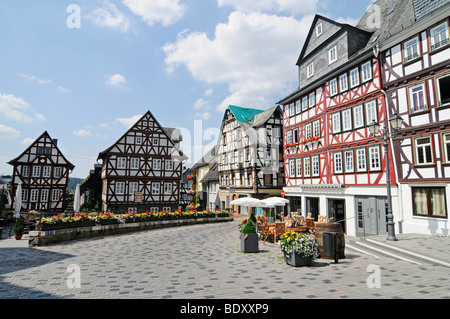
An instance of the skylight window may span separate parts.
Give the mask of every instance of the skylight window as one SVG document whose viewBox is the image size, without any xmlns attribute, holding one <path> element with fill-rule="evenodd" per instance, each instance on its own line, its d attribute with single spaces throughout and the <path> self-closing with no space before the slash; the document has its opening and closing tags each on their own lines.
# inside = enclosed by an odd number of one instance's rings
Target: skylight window
<svg viewBox="0 0 450 319">
<path fill-rule="evenodd" d="M 387 13 L 386 16 L 390 15 L 394 10 L 395 10 L 396 6 L 395 4 Z"/>
</svg>

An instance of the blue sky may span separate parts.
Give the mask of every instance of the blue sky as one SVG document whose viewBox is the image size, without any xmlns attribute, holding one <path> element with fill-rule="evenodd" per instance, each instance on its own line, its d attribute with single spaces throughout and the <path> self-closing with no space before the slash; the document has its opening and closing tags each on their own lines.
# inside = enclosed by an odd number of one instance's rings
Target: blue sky
<svg viewBox="0 0 450 319">
<path fill-rule="evenodd" d="M 372 1 L 292 0 L 81 0 L 62 1 L 58 0 L 6 0 L 0 2 L 0 129 L 0 174 L 12 174 L 12 167 L 6 163 L 19 155 L 41 134 L 45 131 L 58 140 L 58 146 L 66 157 L 76 166 L 71 176 L 85 178 L 95 163 L 99 152 L 113 144 L 140 116 L 149 109 L 163 126 L 181 128 L 184 136 L 183 150 L 191 159 L 185 164 L 190 167 L 215 143 L 224 110 L 229 104 L 264 109 L 272 108 L 276 102 L 294 90 L 298 86 L 296 61 L 316 12 L 338 21 L 355 25 Z"/>
</svg>

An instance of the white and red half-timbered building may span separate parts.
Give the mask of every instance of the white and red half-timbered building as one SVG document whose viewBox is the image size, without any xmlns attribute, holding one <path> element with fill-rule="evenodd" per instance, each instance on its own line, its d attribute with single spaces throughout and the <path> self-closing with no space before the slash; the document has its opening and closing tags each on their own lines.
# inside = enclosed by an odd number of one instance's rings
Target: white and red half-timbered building
<svg viewBox="0 0 450 319">
<path fill-rule="evenodd" d="M 107 149 L 99 154 L 98 159 L 102 161 L 102 193 L 103 211 L 118 212 L 133 212 L 151 211 L 156 212 L 165 210 L 174 212 L 180 205 L 180 187 L 183 163 L 188 158 L 178 149 L 181 138 L 180 130 L 162 127 L 149 110 L 115 143 Z"/>
<path fill-rule="evenodd" d="M 68 185 L 70 172 L 74 169 L 74 165 L 66 159 L 57 146 L 57 140 L 51 138 L 47 131 L 37 138 L 23 153 L 16 158 L 8 162 L 13 166 L 12 191 L 11 190 L 12 204 L 14 206 L 16 190 L 20 183 L 22 190 L 21 198 L 23 210 L 38 210 L 44 212 L 63 212 L 65 208 L 66 189 Z"/>
<path fill-rule="evenodd" d="M 399 186 L 400 211 L 396 222 L 400 224 L 403 232 L 444 235 L 449 236 L 450 178 L 450 18 L 450 1 L 428 1 L 410 0 L 397 3 L 408 7 L 408 11 L 399 6 L 392 10 L 403 10 L 402 17 L 405 22 L 401 30 L 391 30 L 393 35 L 384 40 L 381 49 L 381 57 L 383 81 L 389 103 L 388 107 L 390 116 L 396 113 L 403 118 L 403 128 L 394 140 L 394 155 Z"/>
<path fill-rule="evenodd" d="M 368 126 L 373 120 L 380 123 L 385 123 L 386 115 L 386 104 L 383 92 L 378 53 L 372 40 L 377 37 L 376 32 L 336 22 L 320 15 L 316 15 L 297 63 L 299 70 L 299 88 L 279 102 L 284 108 L 284 162 L 286 177 L 285 196 L 290 199 L 290 209 L 305 215 L 309 214 L 317 220 L 319 216 L 325 216 L 341 222 L 344 230 L 348 235 L 387 234 L 386 218 L 387 207 L 386 169 L 382 143 L 374 139 L 371 135 Z M 394 168 L 391 162 L 390 171 L 392 185 L 396 184 Z M 393 186 L 392 194 L 396 199 L 397 191 Z"/>
</svg>

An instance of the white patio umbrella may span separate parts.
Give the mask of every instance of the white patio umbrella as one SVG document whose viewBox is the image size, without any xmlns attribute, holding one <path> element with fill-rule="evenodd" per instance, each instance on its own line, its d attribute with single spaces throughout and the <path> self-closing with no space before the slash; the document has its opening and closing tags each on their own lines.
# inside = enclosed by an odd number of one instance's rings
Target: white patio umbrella
<svg viewBox="0 0 450 319">
<path fill-rule="evenodd" d="M 15 214 L 12 216 L 15 218 L 19 218 L 20 216 L 20 212 L 22 208 L 22 184 L 20 181 L 17 187 L 15 196 L 14 201 L 14 208 Z"/>
<path fill-rule="evenodd" d="M 79 213 L 80 209 L 80 186 L 78 183 L 75 190 L 74 201 L 74 211 L 75 213 Z"/>
<path fill-rule="evenodd" d="M 262 206 L 258 206 L 262 204 L 262 201 L 258 199 L 249 197 L 242 197 L 244 198 L 239 198 L 234 200 L 229 203 L 232 205 L 246 206 L 257 207 L 264 207 Z"/>
<path fill-rule="evenodd" d="M 276 197 L 271 197 L 263 200 L 267 205 L 271 205 L 267 207 L 281 206 L 284 206 L 289 203 L 289 200 L 285 199 L 286 198 Z"/>
</svg>

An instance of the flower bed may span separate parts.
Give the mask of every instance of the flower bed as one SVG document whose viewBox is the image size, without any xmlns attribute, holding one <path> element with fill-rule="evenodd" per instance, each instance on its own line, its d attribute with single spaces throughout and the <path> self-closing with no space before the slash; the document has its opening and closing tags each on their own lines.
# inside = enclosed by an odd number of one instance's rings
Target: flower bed
<svg viewBox="0 0 450 319">
<path fill-rule="evenodd" d="M 159 212 L 148 212 L 148 211 L 140 213 L 132 212 L 128 212 L 120 214 L 114 214 L 109 212 L 103 213 L 94 213 L 90 215 L 81 213 L 77 214 L 72 217 L 63 217 L 59 215 L 43 218 L 37 222 L 36 229 L 38 230 L 59 229 L 63 228 L 80 227 L 99 225 L 104 225 L 122 223 L 127 223 L 144 222 L 160 220 L 168 220 L 192 218 L 204 218 L 225 217 L 229 217 L 230 215 L 228 211 L 201 211 L 199 212 L 194 210 L 186 212 L 182 212 L 180 209 L 174 212 L 163 211 Z"/>
</svg>

